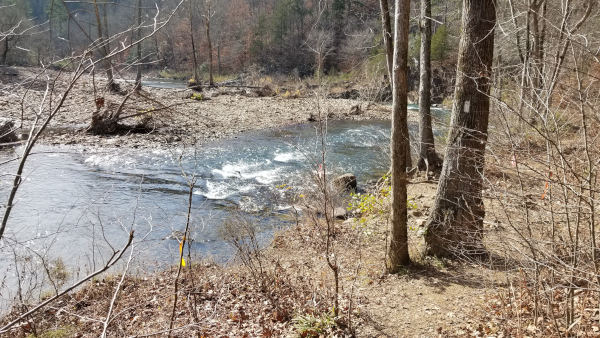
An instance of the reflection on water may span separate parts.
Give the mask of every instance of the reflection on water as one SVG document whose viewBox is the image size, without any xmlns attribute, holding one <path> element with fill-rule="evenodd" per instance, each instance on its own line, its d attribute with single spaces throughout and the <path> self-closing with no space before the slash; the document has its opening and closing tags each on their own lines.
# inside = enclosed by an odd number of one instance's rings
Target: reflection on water
<svg viewBox="0 0 600 338">
<path fill-rule="evenodd" d="M 142 86 L 157 88 L 176 89 L 183 89 L 187 88 L 187 84 L 185 81 L 166 79 L 160 78 L 156 79 L 148 78 L 142 80 Z"/>
</svg>

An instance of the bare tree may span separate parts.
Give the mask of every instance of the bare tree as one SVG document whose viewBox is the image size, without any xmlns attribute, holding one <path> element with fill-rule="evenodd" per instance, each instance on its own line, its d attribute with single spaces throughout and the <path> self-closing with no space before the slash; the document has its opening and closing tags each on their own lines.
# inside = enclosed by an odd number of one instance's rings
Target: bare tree
<svg viewBox="0 0 600 338">
<path fill-rule="evenodd" d="M 462 29 L 457 68 L 457 76 L 452 114 L 451 129 L 449 133 L 446 154 L 433 208 L 427 223 L 426 240 L 429 253 L 440 256 L 473 255 L 483 253 L 482 238 L 483 218 L 485 214 L 482 196 L 484 158 L 487 136 L 490 102 L 489 98 L 491 69 L 494 49 L 494 34 L 496 18 L 496 0 L 463 0 Z"/>
<path fill-rule="evenodd" d="M 114 82 L 114 78 L 112 64 L 109 58 L 107 57 L 110 53 L 109 40 L 107 22 L 106 4 L 103 5 L 104 19 L 102 21 L 97 1 L 98 0 L 93 0 L 94 11 L 96 18 L 96 23 L 98 35 L 99 45 L 99 49 L 102 55 L 103 64 L 106 74 L 108 81 L 107 88 L 112 91 L 119 91 L 118 85 Z"/>
<path fill-rule="evenodd" d="M 194 5 L 193 7 L 194 0 L 188 0 L 189 4 L 189 15 L 190 31 L 189 29 L 190 36 L 190 40 L 192 48 L 193 64 L 193 85 L 200 85 L 200 78 L 198 72 L 198 66 L 197 55 L 194 37 L 194 26 L 193 19 Z"/>
<path fill-rule="evenodd" d="M 389 83 L 392 88 L 394 86 L 393 79 L 393 72 L 394 44 L 392 41 L 392 32 L 389 5 L 387 0 L 380 0 L 380 4 L 382 24 L 382 31 L 386 54 L 387 67 L 388 73 Z M 405 165 L 407 169 L 412 169 L 412 163 L 410 142 L 406 142 L 406 148 L 405 153 L 406 161 Z"/>
<path fill-rule="evenodd" d="M 432 128 L 431 107 L 431 0 L 420 0 L 420 29 L 421 35 L 420 58 L 420 73 L 419 96 L 419 112 L 420 116 L 419 133 L 420 138 L 419 147 L 419 159 L 417 165 L 420 170 L 426 170 L 427 172 L 431 169 L 436 171 L 440 169 L 442 162 L 435 150 L 434 137 Z"/>
<path fill-rule="evenodd" d="M 388 74 L 388 78 L 390 82 L 390 85 L 393 85 L 392 80 L 393 76 L 392 71 L 393 73 L 392 65 L 393 67 L 393 55 L 392 34 L 391 21 L 389 11 L 389 5 L 387 0 L 380 0 L 380 4 L 382 25 L 382 31 L 384 44 L 386 55 L 387 68 Z"/>
<path fill-rule="evenodd" d="M 142 46 L 139 42 L 136 47 L 136 63 L 137 61 L 135 86 L 137 90 L 141 89 L 142 73 L 141 67 L 142 57 Z M 136 38 L 138 41 L 141 37 L 142 13 L 142 0 L 137 0 L 136 11 L 137 21 Z"/>
<path fill-rule="evenodd" d="M 26 17 L 26 9 L 24 8 L 22 3 L 12 3 L 8 2 L 8 5 L 0 4 L 0 43 L 2 43 L 2 51 L 0 54 L 0 64 L 7 64 L 8 60 L 9 51 L 14 48 L 19 39 L 29 30 L 31 29 L 32 25 Z"/>
<path fill-rule="evenodd" d="M 208 52 L 209 82 L 209 86 L 214 86 L 213 67 L 213 52 L 211 36 L 210 32 L 211 24 L 211 20 L 215 13 L 212 9 L 212 0 L 205 0 L 204 5 L 205 5 L 203 17 L 205 25 L 205 30 L 208 48 Z"/>
<path fill-rule="evenodd" d="M 333 40 L 333 33 L 325 30 L 318 29 L 310 32 L 308 39 L 308 46 L 310 50 L 314 53 L 316 66 L 315 73 L 317 79 L 321 79 L 323 72 L 324 64 L 327 57 L 334 51 Z"/>
<path fill-rule="evenodd" d="M 407 74 L 408 40 L 410 0 L 396 0 L 394 49 L 393 66 L 393 97 L 391 143 L 391 165 L 392 181 L 391 196 L 392 200 L 391 215 L 391 239 L 388 256 L 389 260 L 388 272 L 396 273 L 404 266 L 408 265 L 410 261 L 408 250 L 407 231 L 407 183 L 406 162 L 409 137 L 407 125 Z"/>
</svg>

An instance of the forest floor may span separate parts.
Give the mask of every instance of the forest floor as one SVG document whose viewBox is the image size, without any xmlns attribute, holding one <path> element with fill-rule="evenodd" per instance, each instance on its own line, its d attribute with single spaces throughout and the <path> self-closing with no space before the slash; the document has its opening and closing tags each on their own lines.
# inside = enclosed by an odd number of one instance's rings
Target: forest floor
<svg viewBox="0 0 600 338">
<path fill-rule="evenodd" d="M 334 278 L 327 265 L 322 220 L 317 223 L 301 218 L 297 225 L 278 233 L 270 246 L 256 255 L 254 263 L 236 261 L 226 265 L 189 261 L 180 278 L 174 333 L 177 337 L 340 336 L 375 337 L 418 337 L 467 336 L 494 332 L 498 329 L 483 321 L 490 301 L 506 287 L 502 271 L 485 268 L 481 265 L 431 259 L 418 255 L 423 239 L 417 235 L 421 221 L 426 218 L 436 190 L 436 184 L 417 178 L 409 185 L 409 196 L 415 208 L 409 213 L 410 250 L 414 264 L 398 275 L 385 274 L 385 251 L 388 229 L 386 217 L 377 214 L 361 222 L 359 218 L 336 221 L 337 234 L 332 248 L 339 265 L 339 324 L 333 325 Z M 178 268 L 174 266 L 158 273 L 126 278 L 120 290 L 108 328 L 109 336 L 166 336 L 174 303 L 174 283 Z M 14 332 L 19 336 L 42 332 L 53 337 L 97 337 L 100 332 L 121 275 L 117 274 L 89 282 L 78 291 L 59 300 L 36 315 Z"/>
</svg>

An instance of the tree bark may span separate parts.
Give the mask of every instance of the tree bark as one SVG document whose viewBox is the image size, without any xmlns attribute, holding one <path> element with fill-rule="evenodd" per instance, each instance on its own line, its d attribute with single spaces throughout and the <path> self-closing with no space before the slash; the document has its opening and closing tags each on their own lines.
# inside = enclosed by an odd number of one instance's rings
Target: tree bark
<svg viewBox="0 0 600 338">
<path fill-rule="evenodd" d="M 141 63 L 142 52 L 141 49 L 141 43 L 138 43 L 136 47 L 136 63 L 137 61 L 135 86 L 137 90 L 141 89 L 142 84 L 141 83 L 142 78 Z M 137 30 L 136 39 L 140 41 L 141 35 L 142 11 L 141 2 L 142 0 L 137 0 Z"/>
<path fill-rule="evenodd" d="M 54 0 L 52 0 L 50 4 L 50 6 L 48 18 L 48 25 L 49 29 L 48 32 L 49 34 L 48 39 L 49 37 L 48 44 L 48 55 L 51 61 L 52 59 L 53 61 L 53 52 L 54 54 L 53 47 L 53 22 Z"/>
<path fill-rule="evenodd" d="M 7 63 L 7 57 L 9 49 L 9 37 L 5 37 L 4 42 L 4 49 L 2 53 L 1 64 L 6 65 Z"/>
<path fill-rule="evenodd" d="M 387 0 L 380 0 L 381 15 L 382 23 L 382 31 L 386 55 L 387 68 L 390 85 L 393 85 L 392 81 L 393 75 L 393 54 L 394 52 L 392 42 L 392 33 L 391 22 L 389 12 L 389 5 Z"/>
<path fill-rule="evenodd" d="M 486 148 L 490 100 L 489 99 L 491 68 L 493 59 L 494 43 L 494 30 L 496 19 L 496 0 L 463 0 L 462 31 L 458 57 L 457 76 L 452 114 L 452 119 L 447 148 L 433 209 L 427 223 L 427 230 L 425 236 L 429 254 L 440 256 L 472 256 L 486 253 L 483 247 L 483 221 L 485 214 L 482 194 L 485 147 Z"/>
<path fill-rule="evenodd" d="M 194 36 L 193 31 L 194 33 L 193 18 L 193 0 L 189 0 L 190 9 L 189 15 L 191 16 L 189 17 L 190 23 L 190 37 L 193 55 L 193 68 L 194 66 L 193 74 L 194 78 L 193 79 L 194 85 L 200 85 L 200 79 L 198 73 L 198 69 L 197 54 L 195 45 Z"/>
<path fill-rule="evenodd" d="M 391 213 L 391 238 L 388 255 L 389 259 L 388 269 L 389 273 L 395 273 L 410 263 L 407 239 L 407 175 L 406 171 L 408 134 L 407 121 L 407 74 L 408 40 L 410 0 L 396 0 L 395 31 L 395 36 L 393 62 L 393 97 L 391 143 L 392 202 Z"/>
<path fill-rule="evenodd" d="M 431 0 L 420 0 L 420 7 L 421 12 L 420 17 L 420 31 L 421 35 L 420 58 L 420 71 L 419 100 L 420 128 L 419 159 L 417 165 L 419 170 L 434 171 L 440 171 L 442 162 L 435 150 L 434 137 L 432 127 L 431 108 L 431 19 Z"/>
<path fill-rule="evenodd" d="M 218 39 L 217 50 L 217 73 L 218 75 L 222 75 L 221 58 L 221 38 Z"/>
<path fill-rule="evenodd" d="M 392 88 L 393 86 L 393 60 L 395 51 L 394 47 L 394 43 L 392 41 L 392 32 L 390 14 L 389 8 L 389 4 L 387 0 L 380 0 L 381 15 L 382 23 L 382 31 L 384 42 L 386 54 L 386 58 L 388 74 L 389 83 Z M 406 149 L 405 154 L 406 160 L 405 165 L 407 169 L 412 169 L 412 163 L 410 143 L 408 140 L 405 144 Z"/>
<path fill-rule="evenodd" d="M 208 47 L 209 67 L 209 86 L 214 86 L 213 67 L 213 54 L 212 43 L 210 33 L 210 22 L 212 14 L 211 11 L 211 0 L 206 0 L 207 10 L 205 18 L 206 35 Z"/>
<path fill-rule="evenodd" d="M 110 61 L 107 57 L 109 54 L 109 41 L 108 33 L 106 25 L 107 21 L 106 5 L 105 3 L 103 8 L 104 14 L 104 22 L 105 26 L 103 30 L 103 26 L 97 2 L 97 0 L 93 1 L 96 20 L 98 34 L 98 38 L 100 41 L 100 45 L 99 50 L 101 51 L 102 57 L 106 59 L 102 62 L 104 66 L 108 81 L 107 86 L 111 91 L 118 91 L 118 87 L 115 83 L 113 74 L 112 65 Z"/>
</svg>

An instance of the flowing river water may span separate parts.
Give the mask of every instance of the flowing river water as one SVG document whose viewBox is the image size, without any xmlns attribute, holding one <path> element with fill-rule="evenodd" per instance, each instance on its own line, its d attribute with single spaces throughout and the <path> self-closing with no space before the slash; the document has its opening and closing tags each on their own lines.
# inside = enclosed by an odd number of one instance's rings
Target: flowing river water
<svg viewBox="0 0 600 338">
<path fill-rule="evenodd" d="M 85 149 L 78 147 L 37 147 L 26 165 L 23 183 L 17 195 L 15 206 L 8 224 L 4 245 L 0 249 L 0 292 L 14 284 L 16 273 L 15 259 L 36 262 L 44 258 L 55 266 L 60 260 L 73 278 L 98 268 L 108 257 L 111 247 L 119 248 L 126 242 L 129 230 L 136 230 L 136 269 L 146 271 L 176 263 L 178 251 L 177 233 L 184 230 L 187 216 L 189 190 L 184 175 L 197 177 L 191 211 L 193 244 L 191 249 L 194 257 L 211 257 L 221 262 L 231 256 L 232 250 L 223 240 L 220 230 L 224 222 L 234 215 L 243 215 L 259 225 L 259 237 L 266 242 L 271 238 L 274 230 L 288 226 L 289 218 L 283 217 L 290 212 L 289 196 L 308 184 L 320 156 L 320 140 L 314 123 L 247 133 L 192 149 L 155 150 L 119 149 Z M 388 149 L 390 121 L 333 121 L 328 124 L 326 137 L 328 170 L 337 174 L 349 172 L 357 176 L 359 185 L 382 176 L 389 166 Z M 16 170 L 17 161 L 0 166 L 0 196 L 6 197 L 12 183 L 11 173 Z M 0 163 L 14 157 L 21 149 L 0 151 Z M 418 126 L 412 125 L 410 129 L 414 135 Z"/>
</svg>

